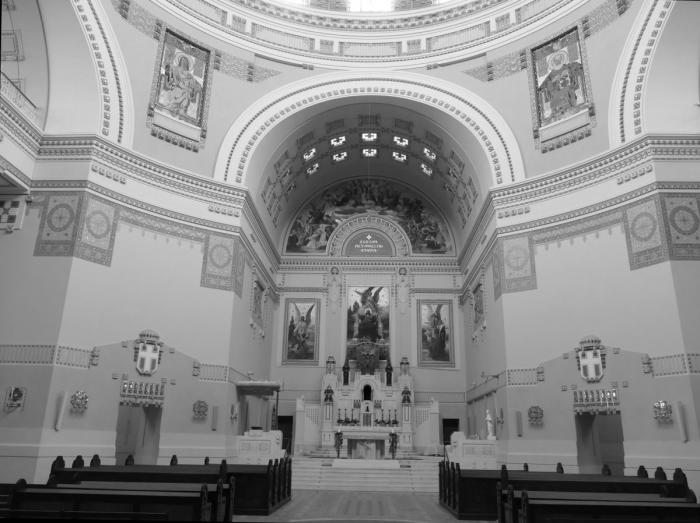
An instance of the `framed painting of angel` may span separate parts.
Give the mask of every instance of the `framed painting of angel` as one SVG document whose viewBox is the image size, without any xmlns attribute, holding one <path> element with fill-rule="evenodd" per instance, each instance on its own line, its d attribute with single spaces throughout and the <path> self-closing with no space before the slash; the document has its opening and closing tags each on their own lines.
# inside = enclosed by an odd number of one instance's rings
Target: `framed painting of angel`
<svg viewBox="0 0 700 523">
<path fill-rule="evenodd" d="M 419 328 L 418 337 L 418 360 L 419 366 L 430 367 L 430 366 L 451 367 L 455 366 L 452 326 L 452 302 L 445 300 L 418 300 L 418 324 Z"/>
<path fill-rule="evenodd" d="M 320 299 L 311 299 L 293 298 L 286 300 L 285 311 L 285 326 L 283 356 L 282 363 L 287 364 L 318 364 L 318 312 L 320 308 Z"/>
</svg>

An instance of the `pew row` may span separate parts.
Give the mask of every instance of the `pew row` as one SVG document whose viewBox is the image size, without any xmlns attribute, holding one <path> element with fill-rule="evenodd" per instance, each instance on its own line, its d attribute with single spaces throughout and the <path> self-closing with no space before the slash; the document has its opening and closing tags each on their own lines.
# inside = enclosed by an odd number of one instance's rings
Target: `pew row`
<svg viewBox="0 0 700 523">
<path fill-rule="evenodd" d="M 602 492 L 664 494 L 668 496 L 684 498 L 688 495 L 687 481 L 680 477 L 672 480 L 623 476 L 607 476 L 591 474 L 566 474 L 551 472 L 528 472 L 522 471 L 461 469 L 458 464 L 441 462 L 439 466 L 439 491 L 440 503 L 456 517 L 465 520 L 496 520 L 503 521 L 503 503 L 502 488 L 497 488 L 500 481 L 501 486 L 512 485 L 514 490 L 570 492 Z"/>
<path fill-rule="evenodd" d="M 133 490 L 125 489 L 86 489 L 76 485 L 64 488 L 46 485 L 42 486 L 28 486 L 25 480 L 19 480 L 9 496 L 7 512 L 9 518 L 39 518 L 44 513 L 69 515 L 76 519 L 88 519 L 88 515 L 96 519 L 140 519 L 139 514 L 145 514 L 146 519 L 205 521 L 211 521 L 212 507 L 206 485 L 194 485 L 176 492 L 150 489 Z"/>
<path fill-rule="evenodd" d="M 698 523 L 700 519 L 700 506 L 681 498 L 669 498 L 648 494 L 637 494 L 637 496 L 646 496 L 646 499 L 634 499 L 623 493 L 594 493 L 535 492 L 521 491 L 512 497 L 512 501 L 519 498 L 518 509 L 506 518 L 514 523 L 542 523 L 579 522 L 614 523 L 624 522 L 647 523 Z"/>
<path fill-rule="evenodd" d="M 226 501 L 226 507 L 233 507 L 227 511 L 226 517 L 230 522 L 229 512 L 238 515 L 269 515 L 291 499 L 291 459 L 286 457 L 281 459 L 270 460 L 267 465 L 239 464 L 228 464 L 224 461 L 219 465 L 100 465 L 88 468 L 67 468 L 59 466 L 52 466 L 51 481 L 61 484 L 102 481 L 114 482 L 189 483 L 216 483 L 220 478 L 226 484 L 230 485 L 228 491 L 233 493 L 232 500 Z"/>
</svg>

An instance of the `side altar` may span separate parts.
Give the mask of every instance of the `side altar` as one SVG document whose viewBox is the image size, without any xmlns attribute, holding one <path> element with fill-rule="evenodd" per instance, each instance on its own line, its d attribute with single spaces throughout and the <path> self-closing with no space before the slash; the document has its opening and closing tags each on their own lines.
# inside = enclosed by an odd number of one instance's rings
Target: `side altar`
<svg viewBox="0 0 700 523">
<path fill-rule="evenodd" d="M 393 369 L 388 354 L 388 348 L 383 343 L 362 339 L 350 346 L 343 366 L 338 372 L 334 356 L 328 358 L 319 393 L 319 400 L 297 398 L 294 440 L 294 451 L 295 455 L 316 454 L 358 459 L 381 459 L 391 457 L 391 440 L 395 440 L 396 455 L 403 456 L 414 454 L 437 454 L 439 450 L 439 404 L 435 400 L 422 404 L 416 404 L 413 377 L 410 372 L 408 358 L 402 357 L 397 374 Z"/>
</svg>

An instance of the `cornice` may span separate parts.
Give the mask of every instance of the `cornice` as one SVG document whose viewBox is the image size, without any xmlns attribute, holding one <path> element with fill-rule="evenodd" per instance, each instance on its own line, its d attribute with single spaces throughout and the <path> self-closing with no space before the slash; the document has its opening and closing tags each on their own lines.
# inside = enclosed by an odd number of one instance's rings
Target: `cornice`
<svg viewBox="0 0 700 523">
<path fill-rule="evenodd" d="M 459 267 L 454 260 L 432 259 L 419 260 L 414 257 L 409 258 L 399 257 L 359 260 L 355 258 L 344 258 L 326 257 L 310 260 L 306 257 L 301 257 L 297 260 L 285 255 L 280 266 L 280 273 L 299 272 L 328 272 L 333 265 L 339 267 L 346 271 L 365 271 L 369 269 L 376 269 L 394 271 L 397 266 L 405 267 L 414 273 L 440 273 L 453 274 L 459 272 Z"/>
<path fill-rule="evenodd" d="M 663 160 L 700 161 L 700 137 L 696 135 L 647 135 L 614 150 L 608 151 L 577 165 L 565 167 L 536 178 L 532 178 L 501 188 L 494 188 L 491 192 L 495 208 L 498 209 L 515 204 L 531 203 L 555 197 L 615 178 L 625 171 L 637 168 L 645 162 Z"/>
<path fill-rule="evenodd" d="M 166 164 L 160 163 L 94 135 L 83 135 L 81 136 L 46 136 L 41 139 L 38 155 L 39 160 L 49 159 L 53 160 L 74 161 L 100 160 L 104 165 L 145 183 L 181 194 L 190 195 L 209 203 L 213 200 L 235 206 L 241 206 L 248 195 L 247 189 L 232 186 L 228 184 L 193 174 Z"/>
<path fill-rule="evenodd" d="M 280 256 L 274 247 L 274 243 L 267 230 L 263 225 L 262 219 L 255 206 L 251 204 L 250 199 L 246 199 L 243 208 L 243 214 L 256 236 L 261 242 L 262 247 L 272 266 L 275 271 L 278 269 L 280 262 Z"/>
<path fill-rule="evenodd" d="M 560 226 L 564 223 L 603 211 L 611 210 L 627 202 L 648 194 L 653 192 L 678 190 L 687 191 L 700 191 L 700 182 L 654 182 L 630 192 L 575 210 L 550 216 L 540 219 L 504 227 L 497 227 L 497 234 L 500 236 L 510 234 L 527 230 L 532 231 L 554 225 Z"/>
<path fill-rule="evenodd" d="M 238 225 L 230 225 L 195 217 L 141 201 L 87 180 L 34 180 L 32 184 L 32 190 L 88 190 L 106 197 L 114 201 L 134 209 L 141 210 L 156 216 L 212 230 L 238 234 L 242 234 Z"/>
<path fill-rule="evenodd" d="M 462 61 L 513 41 L 533 32 L 584 5 L 589 0 L 554 0 L 540 1 L 535 9 L 525 10 L 534 3 L 515 0 L 490 2 L 484 9 L 470 11 L 467 3 L 457 7 L 424 9 L 405 17 L 404 21 L 388 21 L 374 15 L 346 18 L 342 12 L 335 12 L 325 15 L 314 9 L 305 10 L 266 4 L 257 0 L 234 3 L 215 0 L 204 2 L 206 9 L 199 9 L 197 3 L 180 0 L 151 0 L 158 6 L 191 26 L 216 38 L 273 60 L 280 60 L 296 64 L 305 61 L 310 69 L 315 65 L 344 68 L 363 67 L 387 68 L 426 65 L 431 68 L 439 59 L 449 62 Z M 343 49 L 366 46 L 367 51 L 360 54 L 344 54 Z M 371 53 L 371 47 L 392 46 L 392 53 Z M 457 33 L 464 33 L 455 44 L 451 41 Z M 259 38 L 254 28 L 259 27 L 265 36 Z M 321 45 L 321 41 L 333 43 L 330 49 Z M 498 21 L 503 17 L 509 18 L 505 25 Z M 408 41 L 420 43 L 409 47 Z"/>
</svg>

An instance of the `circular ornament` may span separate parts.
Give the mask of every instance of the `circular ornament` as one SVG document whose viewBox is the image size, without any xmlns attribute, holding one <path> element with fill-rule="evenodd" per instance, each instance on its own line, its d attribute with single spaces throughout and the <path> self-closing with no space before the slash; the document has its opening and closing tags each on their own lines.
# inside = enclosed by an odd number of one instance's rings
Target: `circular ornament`
<svg viewBox="0 0 700 523">
<path fill-rule="evenodd" d="M 61 232 L 67 229 L 72 224 L 75 217 L 75 212 L 66 202 L 55 206 L 48 214 L 46 224 L 53 232 Z"/>
<path fill-rule="evenodd" d="M 526 249 L 520 246 L 515 245 L 509 248 L 505 256 L 505 261 L 508 266 L 512 269 L 517 271 L 523 269 L 526 265 L 528 261 L 528 253 Z"/>
<path fill-rule="evenodd" d="M 101 239 L 108 235 L 110 228 L 110 223 L 109 218 L 105 212 L 97 210 L 99 211 L 94 211 L 88 215 L 86 226 L 90 234 L 96 239 Z"/>
<path fill-rule="evenodd" d="M 678 206 L 671 211 L 670 216 L 670 222 L 673 228 L 679 233 L 683 235 L 691 235 L 696 233 L 700 227 L 700 219 L 693 209 L 687 206 Z"/>
<path fill-rule="evenodd" d="M 655 216 L 648 212 L 640 212 L 633 220 L 631 226 L 631 233 L 633 237 L 639 241 L 645 242 L 652 238 L 657 229 L 657 221 Z"/>
<path fill-rule="evenodd" d="M 209 259 L 212 265 L 213 265 L 217 268 L 221 269 L 229 265 L 232 259 L 232 255 L 229 249 L 223 245 L 218 244 L 212 247 L 209 254 Z"/>
</svg>

